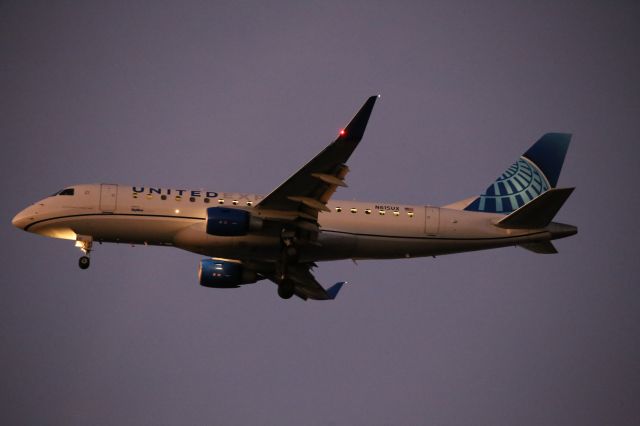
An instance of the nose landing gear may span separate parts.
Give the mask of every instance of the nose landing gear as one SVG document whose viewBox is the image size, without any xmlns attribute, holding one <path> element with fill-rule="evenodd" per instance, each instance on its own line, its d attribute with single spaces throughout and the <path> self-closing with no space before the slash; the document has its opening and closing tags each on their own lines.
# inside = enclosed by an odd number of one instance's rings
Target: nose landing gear
<svg viewBox="0 0 640 426">
<path fill-rule="evenodd" d="M 90 258 L 87 256 L 83 256 L 79 258 L 79 267 L 82 269 L 87 269 L 90 265 Z"/>
<path fill-rule="evenodd" d="M 79 258 L 78 264 L 81 269 L 87 269 L 90 265 L 90 260 L 89 255 L 91 251 L 92 247 L 92 236 L 77 235 L 76 240 L 76 247 L 79 247 L 84 254 L 83 256 Z"/>
</svg>

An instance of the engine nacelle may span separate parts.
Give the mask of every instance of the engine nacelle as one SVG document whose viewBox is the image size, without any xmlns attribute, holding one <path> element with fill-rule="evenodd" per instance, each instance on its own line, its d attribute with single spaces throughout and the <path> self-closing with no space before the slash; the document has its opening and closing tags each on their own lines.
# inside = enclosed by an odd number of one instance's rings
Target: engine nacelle
<svg viewBox="0 0 640 426">
<path fill-rule="evenodd" d="M 211 207 L 207 209 L 207 217 L 206 230 L 207 234 L 219 236 L 241 236 L 245 235 L 251 231 L 255 231 L 262 228 L 262 219 L 254 216 L 249 212 L 245 210 L 220 207 Z"/>
<path fill-rule="evenodd" d="M 218 259 L 205 259 L 201 260 L 198 273 L 200 285 L 211 288 L 234 288 L 244 284 L 255 283 L 258 279 L 257 272 L 246 269 L 240 262 Z"/>
</svg>

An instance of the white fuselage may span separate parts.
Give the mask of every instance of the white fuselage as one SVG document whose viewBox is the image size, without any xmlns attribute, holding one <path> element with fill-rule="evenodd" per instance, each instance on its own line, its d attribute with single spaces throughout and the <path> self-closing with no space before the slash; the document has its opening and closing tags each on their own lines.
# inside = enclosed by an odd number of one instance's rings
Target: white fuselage
<svg viewBox="0 0 640 426">
<path fill-rule="evenodd" d="M 219 206 L 255 211 L 254 207 L 263 197 L 252 194 L 224 193 L 202 190 L 187 190 L 100 184 L 73 185 L 73 195 L 57 195 L 45 198 L 20 212 L 13 220 L 14 225 L 27 231 L 56 238 L 75 240 L 80 236 L 88 236 L 97 242 L 108 242 L 173 246 L 207 256 L 248 260 L 277 260 L 281 249 L 280 242 L 273 232 L 256 232 L 237 237 L 210 235 L 206 233 L 207 208 Z M 329 212 L 319 213 L 320 232 L 317 243 L 300 247 L 300 260 L 315 261 L 346 259 L 371 259 L 428 256 L 551 240 L 563 235 L 556 235 L 555 223 L 544 229 L 505 229 L 494 225 L 504 214 L 469 212 L 464 210 L 392 203 L 341 201 L 336 200 L 327 204 Z"/>
</svg>

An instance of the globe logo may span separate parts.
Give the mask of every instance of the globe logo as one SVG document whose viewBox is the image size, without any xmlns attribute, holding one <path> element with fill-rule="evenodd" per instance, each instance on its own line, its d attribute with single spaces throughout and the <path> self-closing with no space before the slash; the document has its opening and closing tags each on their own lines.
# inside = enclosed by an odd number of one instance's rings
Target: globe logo
<svg viewBox="0 0 640 426">
<path fill-rule="evenodd" d="M 521 157 L 498 178 L 494 183 L 489 186 L 483 194 L 466 208 L 466 210 L 500 213 L 508 213 L 513 212 L 549 189 L 549 184 L 543 174 L 536 165 L 525 158 Z"/>
</svg>

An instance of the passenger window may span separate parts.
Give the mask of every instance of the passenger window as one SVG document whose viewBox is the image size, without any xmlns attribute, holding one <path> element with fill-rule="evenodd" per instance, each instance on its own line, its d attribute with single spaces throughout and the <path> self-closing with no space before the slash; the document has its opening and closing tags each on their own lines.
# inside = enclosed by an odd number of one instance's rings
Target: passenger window
<svg viewBox="0 0 640 426">
<path fill-rule="evenodd" d="M 224 199 L 218 199 L 218 204 L 222 205 L 225 202 Z"/>
<path fill-rule="evenodd" d="M 167 196 L 163 194 L 162 196 L 161 194 L 161 200 L 166 200 L 167 198 Z"/>
<path fill-rule="evenodd" d="M 133 198 L 136 199 L 138 198 L 138 193 L 134 192 L 132 195 Z"/>
<path fill-rule="evenodd" d="M 342 208 L 340 207 L 336 207 L 335 210 L 336 212 L 340 213 L 342 210 Z"/>
<path fill-rule="evenodd" d="M 204 202 L 207 203 L 211 202 L 210 201 L 210 199 L 208 198 L 204 198 Z"/>
<path fill-rule="evenodd" d="M 153 195 L 151 194 L 147 194 L 146 197 L 148 199 L 152 199 L 153 197 Z"/>
<path fill-rule="evenodd" d="M 176 195 L 175 198 L 176 201 L 181 201 L 182 197 L 180 195 Z"/>
<path fill-rule="evenodd" d="M 351 208 L 350 211 L 352 213 L 357 213 L 357 209 L 355 208 Z"/>
<path fill-rule="evenodd" d="M 253 203 L 252 201 L 247 201 L 246 205 L 250 207 L 254 204 Z"/>
<path fill-rule="evenodd" d="M 232 203 L 233 205 L 237 205 L 238 203 L 238 201 L 237 200 L 233 200 Z"/>
<path fill-rule="evenodd" d="M 189 200 L 191 202 L 195 202 L 195 197 L 190 197 Z"/>
<path fill-rule="evenodd" d="M 414 212 L 408 212 L 408 215 L 410 218 L 414 217 Z"/>
<path fill-rule="evenodd" d="M 365 214 L 369 215 L 370 213 L 371 215 L 371 209 L 365 209 Z"/>
<path fill-rule="evenodd" d="M 379 210 L 379 215 L 385 215 L 385 211 L 383 210 Z"/>
<path fill-rule="evenodd" d="M 400 215 L 399 211 L 395 211 L 393 212 L 394 216 L 399 216 Z"/>
</svg>

